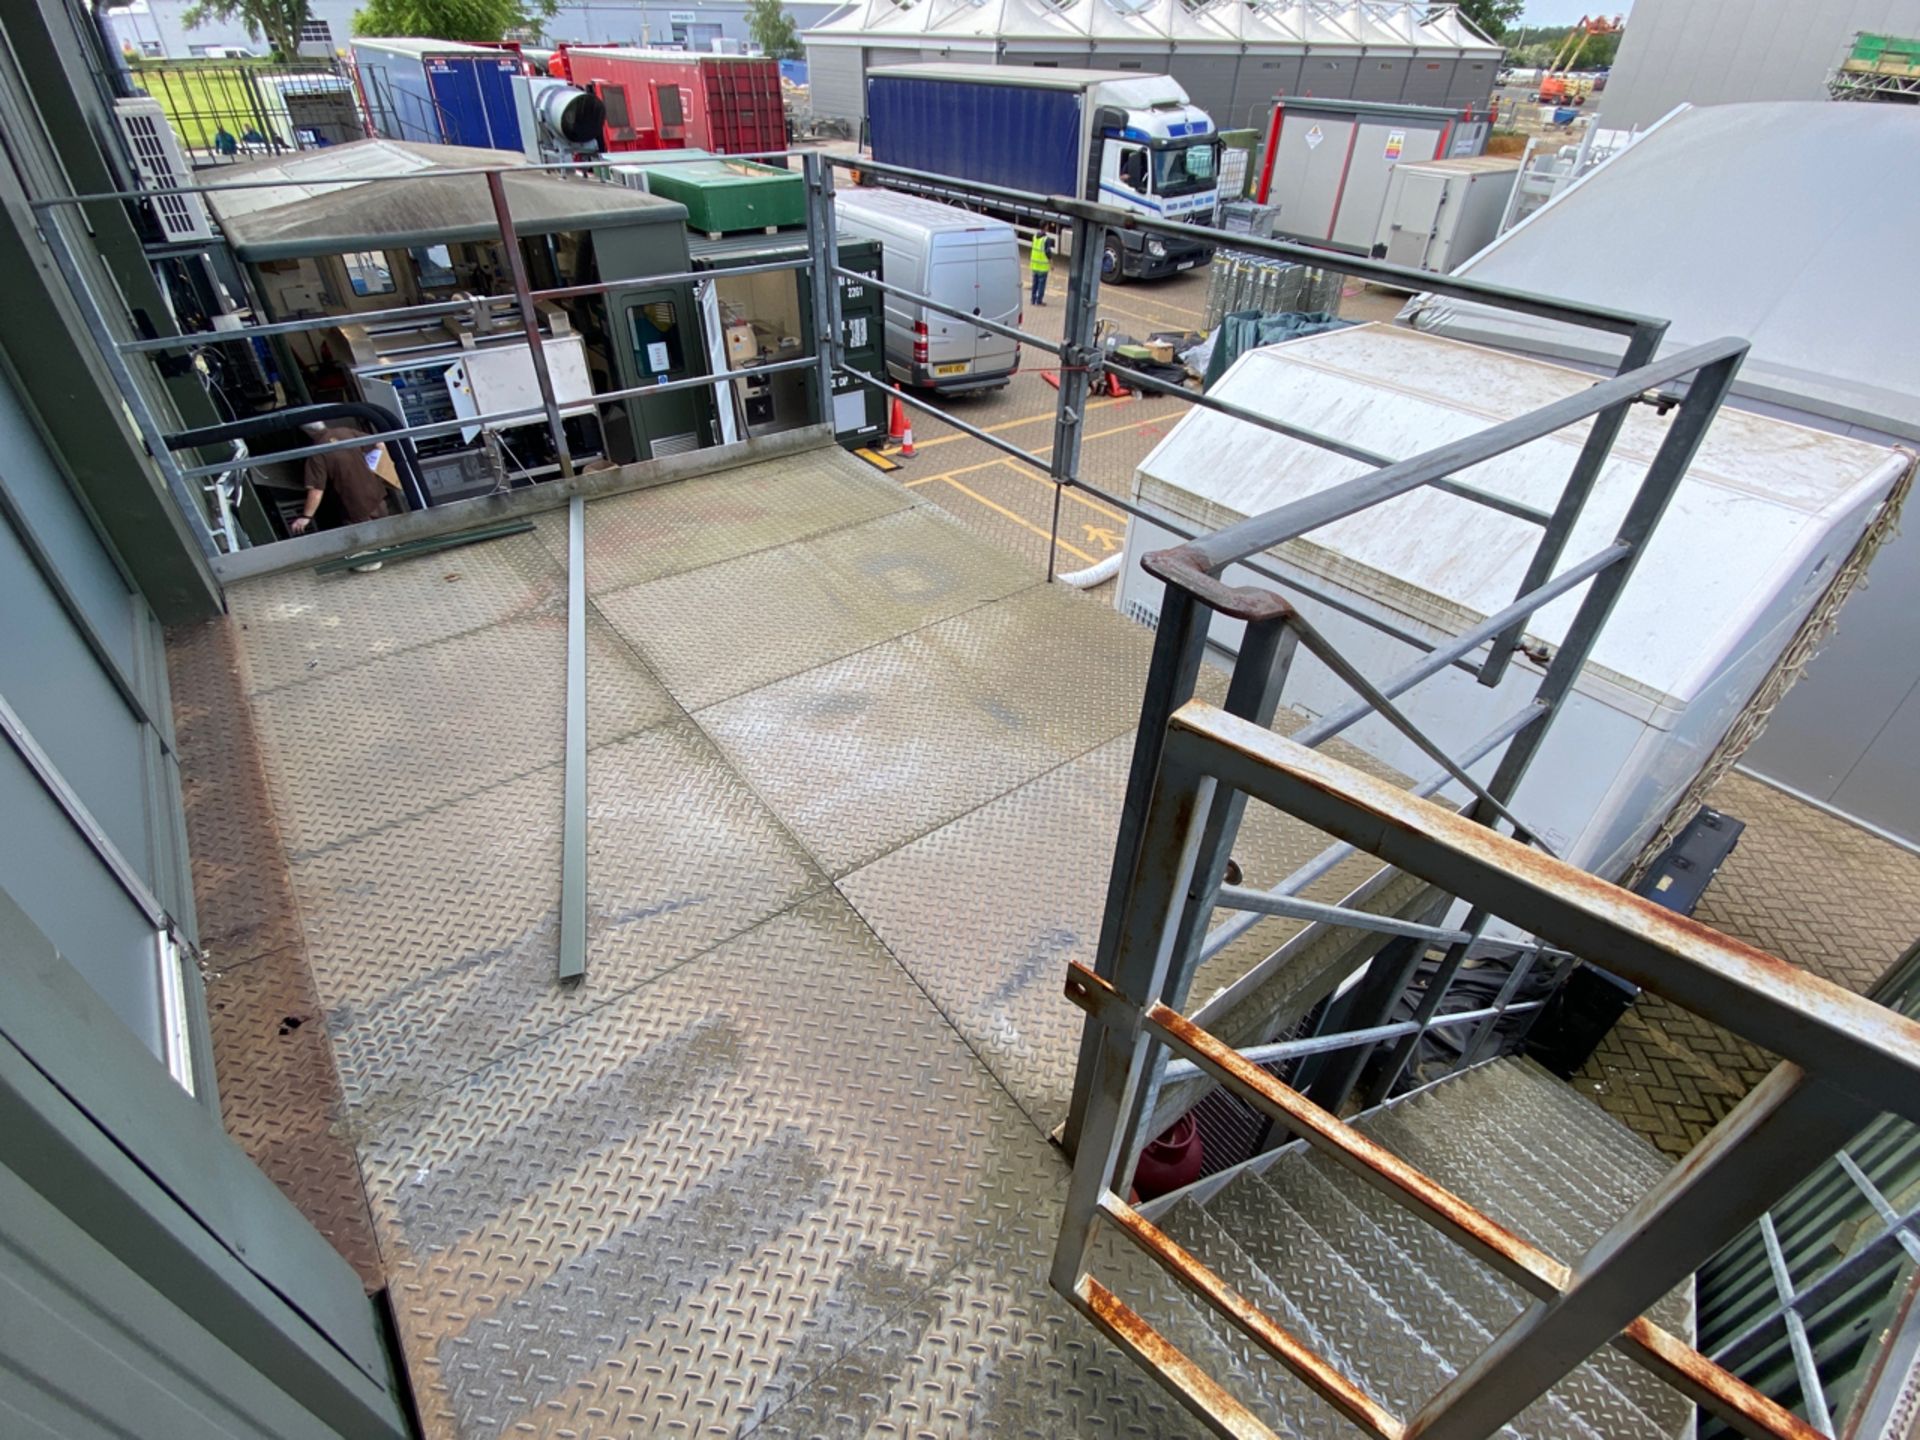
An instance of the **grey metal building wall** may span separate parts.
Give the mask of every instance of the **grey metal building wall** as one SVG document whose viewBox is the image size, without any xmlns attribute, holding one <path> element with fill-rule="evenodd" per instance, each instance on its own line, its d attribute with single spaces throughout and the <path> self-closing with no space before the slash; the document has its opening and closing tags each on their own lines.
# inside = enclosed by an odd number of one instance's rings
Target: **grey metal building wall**
<svg viewBox="0 0 1920 1440">
<path fill-rule="evenodd" d="M 1498 71 L 1493 59 L 1360 55 L 1356 53 L 1226 54 L 1205 47 L 1160 51 L 1054 46 L 1035 41 L 1008 41 L 999 60 L 983 52 L 862 46 L 849 38 L 807 44 L 814 114 L 856 120 L 865 114 L 864 73 L 866 68 L 929 61 L 1130 70 L 1171 74 L 1222 129 L 1265 126 L 1276 97 L 1282 94 L 1462 107 L 1485 107 Z"/>
<path fill-rule="evenodd" d="M 1859 30 L 1920 36 L 1920 0 L 1637 0 L 1599 110 L 1609 126 L 1638 127 L 1650 124 L 1682 102 L 1705 105 L 1764 100 L 1819 100 L 1825 98 L 1825 79 Z"/>
</svg>

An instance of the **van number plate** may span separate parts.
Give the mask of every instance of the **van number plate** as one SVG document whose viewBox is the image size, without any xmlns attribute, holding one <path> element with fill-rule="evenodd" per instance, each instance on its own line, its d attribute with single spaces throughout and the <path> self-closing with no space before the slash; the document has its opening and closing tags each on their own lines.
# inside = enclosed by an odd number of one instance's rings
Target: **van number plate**
<svg viewBox="0 0 1920 1440">
<path fill-rule="evenodd" d="M 961 374 L 965 373 L 969 367 L 966 362 L 938 364 L 934 368 L 934 374 L 943 376 Z"/>
</svg>

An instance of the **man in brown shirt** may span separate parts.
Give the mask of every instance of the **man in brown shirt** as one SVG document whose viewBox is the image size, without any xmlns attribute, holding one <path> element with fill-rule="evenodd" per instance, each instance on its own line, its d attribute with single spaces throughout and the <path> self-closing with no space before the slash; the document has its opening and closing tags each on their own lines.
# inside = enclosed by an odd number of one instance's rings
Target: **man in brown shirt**
<svg viewBox="0 0 1920 1440">
<path fill-rule="evenodd" d="M 330 527 L 355 524 L 389 514 L 389 483 L 377 467 L 383 458 L 380 445 L 372 444 L 363 447 L 339 449 L 307 458 L 304 471 L 305 497 L 303 513 L 292 521 L 288 529 L 297 536 L 312 528 L 324 505 L 328 512 L 324 523 Z M 303 426 L 315 444 L 362 438 L 360 430 L 314 424 Z"/>
</svg>

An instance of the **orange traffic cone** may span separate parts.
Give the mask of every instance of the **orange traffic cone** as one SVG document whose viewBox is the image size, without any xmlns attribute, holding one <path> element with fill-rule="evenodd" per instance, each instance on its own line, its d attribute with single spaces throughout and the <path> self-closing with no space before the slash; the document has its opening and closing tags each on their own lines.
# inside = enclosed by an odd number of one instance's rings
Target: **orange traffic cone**
<svg viewBox="0 0 1920 1440">
<path fill-rule="evenodd" d="M 890 424 L 890 438 L 899 444 L 898 454 L 903 458 L 912 458 L 914 454 L 914 444 L 911 423 L 897 389 L 892 401 Z"/>
</svg>

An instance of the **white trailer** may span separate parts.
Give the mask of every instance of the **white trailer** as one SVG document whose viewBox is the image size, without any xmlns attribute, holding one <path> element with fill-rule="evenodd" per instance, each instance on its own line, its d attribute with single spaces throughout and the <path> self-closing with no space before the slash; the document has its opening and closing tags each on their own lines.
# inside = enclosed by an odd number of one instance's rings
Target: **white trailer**
<svg viewBox="0 0 1920 1440">
<path fill-rule="evenodd" d="M 1660 523 L 1574 691 L 1512 803 L 1562 857 L 1611 879 L 1634 859 L 1729 735 L 1910 463 L 1902 451 L 1729 408 L 1722 411 Z M 1236 362 L 1211 393 L 1239 406 L 1391 455 L 1407 457 L 1588 388 L 1591 374 L 1396 327 L 1366 325 L 1251 352 Z M 1284 576 L 1437 646 L 1512 603 L 1540 532 L 1530 523 L 1428 487 L 1268 551 L 1262 562 Z M 1320 491 L 1366 471 L 1363 465 L 1212 411 L 1192 409 L 1138 467 L 1132 494 L 1143 510 L 1189 530 L 1210 530 Z M 1452 668 L 1408 692 L 1402 705 L 1413 721 L 1452 753 L 1464 750 L 1531 699 L 1542 667 L 1519 656 L 1496 688 Z M 1608 545 L 1669 421 L 1647 407 L 1634 407 L 1564 554 L 1569 564 Z M 1586 430 L 1577 426 L 1465 471 L 1462 479 L 1500 495 L 1550 509 L 1571 470 Z M 1367 676 L 1384 679 L 1418 657 L 1414 647 L 1284 586 L 1288 600 Z M 1138 566 L 1142 554 L 1179 543 L 1170 529 L 1135 519 L 1115 604 L 1144 621 L 1157 618 L 1162 587 Z M 1353 699 L 1337 678 L 1302 650 L 1290 673 L 1282 703 L 1317 717 Z M 1387 764 L 1422 777 L 1434 767 L 1400 733 L 1375 717 L 1347 735 Z M 1549 647 L 1563 640 L 1584 586 L 1535 614 L 1527 634 Z M 1230 654 L 1239 645 L 1239 623 L 1216 617 L 1211 642 Z M 1228 567 L 1229 584 L 1269 584 L 1243 567 Z"/>
</svg>

